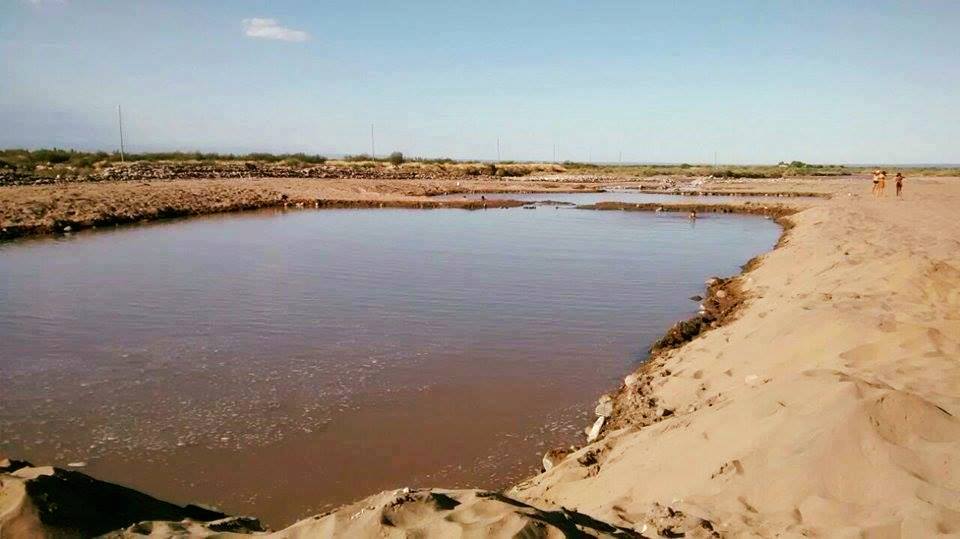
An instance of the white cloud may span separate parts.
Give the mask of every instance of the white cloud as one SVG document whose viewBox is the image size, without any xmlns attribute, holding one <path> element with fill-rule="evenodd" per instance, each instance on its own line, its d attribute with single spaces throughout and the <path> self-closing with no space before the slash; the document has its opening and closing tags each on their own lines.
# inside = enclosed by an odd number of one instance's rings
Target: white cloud
<svg viewBox="0 0 960 539">
<path fill-rule="evenodd" d="M 275 19 L 265 18 L 249 18 L 243 20 L 244 33 L 247 37 L 295 42 L 302 42 L 307 41 L 310 37 L 308 33 L 304 31 L 291 29 L 280 25 Z"/>
</svg>

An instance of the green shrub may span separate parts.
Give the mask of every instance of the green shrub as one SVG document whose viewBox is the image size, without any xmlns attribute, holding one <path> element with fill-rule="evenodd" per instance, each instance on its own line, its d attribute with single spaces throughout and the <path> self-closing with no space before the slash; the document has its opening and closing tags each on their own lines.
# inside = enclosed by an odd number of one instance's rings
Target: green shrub
<svg viewBox="0 0 960 539">
<path fill-rule="evenodd" d="M 43 149 L 32 152 L 31 159 L 37 164 L 57 164 L 69 162 L 73 152 L 53 148 L 55 149 Z"/>
<path fill-rule="evenodd" d="M 417 162 L 427 164 L 453 164 L 458 162 L 452 158 L 444 157 L 436 158 L 432 158 L 415 157 L 407 160 L 414 162 Z"/>
</svg>

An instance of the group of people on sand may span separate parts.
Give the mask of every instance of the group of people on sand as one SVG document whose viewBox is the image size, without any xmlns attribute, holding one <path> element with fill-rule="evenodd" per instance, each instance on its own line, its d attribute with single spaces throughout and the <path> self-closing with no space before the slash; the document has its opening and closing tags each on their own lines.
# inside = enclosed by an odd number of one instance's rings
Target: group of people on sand
<svg viewBox="0 0 960 539">
<path fill-rule="evenodd" d="M 885 196 L 886 176 L 887 172 L 884 170 L 876 169 L 873 173 L 873 185 L 872 194 L 877 197 L 881 197 Z M 902 174 L 898 172 L 895 177 L 896 187 L 896 196 L 901 196 L 903 182 L 904 178 Z"/>
</svg>

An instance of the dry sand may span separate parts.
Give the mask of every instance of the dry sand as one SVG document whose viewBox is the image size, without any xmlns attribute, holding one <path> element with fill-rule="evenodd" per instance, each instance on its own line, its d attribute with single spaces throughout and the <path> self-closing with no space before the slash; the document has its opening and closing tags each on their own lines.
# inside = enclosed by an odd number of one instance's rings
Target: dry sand
<svg viewBox="0 0 960 539">
<path fill-rule="evenodd" d="M 477 491 L 390 491 L 322 516 L 306 519 L 275 535 L 287 537 L 407 537 L 562 536 L 576 532 L 613 536 L 732 536 L 923 537 L 960 534 L 960 222 L 960 178 L 907 179 L 904 198 L 872 199 L 863 180 L 825 180 L 799 187 L 834 190 L 835 197 L 791 216 L 792 227 L 776 250 L 763 256 L 735 283 L 747 299 L 734 320 L 648 362 L 613 394 L 614 414 L 600 439 L 575 451 L 549 470 L 496 497 Z M 0 475 L 0 524 L 10 506 L 9 475 Z M 184 525 L 167 523 L 149 528 L 168 536 Z M 192 533 L 213 534 L 211 528 L 194 526 Z"/>
</svg>

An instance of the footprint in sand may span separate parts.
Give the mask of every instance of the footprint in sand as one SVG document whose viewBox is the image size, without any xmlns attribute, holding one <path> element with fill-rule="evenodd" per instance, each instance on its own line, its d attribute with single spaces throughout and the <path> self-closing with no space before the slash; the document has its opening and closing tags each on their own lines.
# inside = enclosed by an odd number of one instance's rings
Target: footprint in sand
<svg viewBox="0 0 960 539">
<path fill-rule="evenodd" d="M 759 511 L 753 506 L 748 502 L 744 496 L 741 496 L 736 499 L 744 506 L 744 508 L 748 511 L 752 513 L 758 513 Z"/>
<path fill-rule="evenodd" d="M 882 332 L 889 333 L 896 331 L 898 326 L 895 320 L 895 316 L 891 314 L 881 316 L 881 318 L 878 327 Z"/>
</svg>

